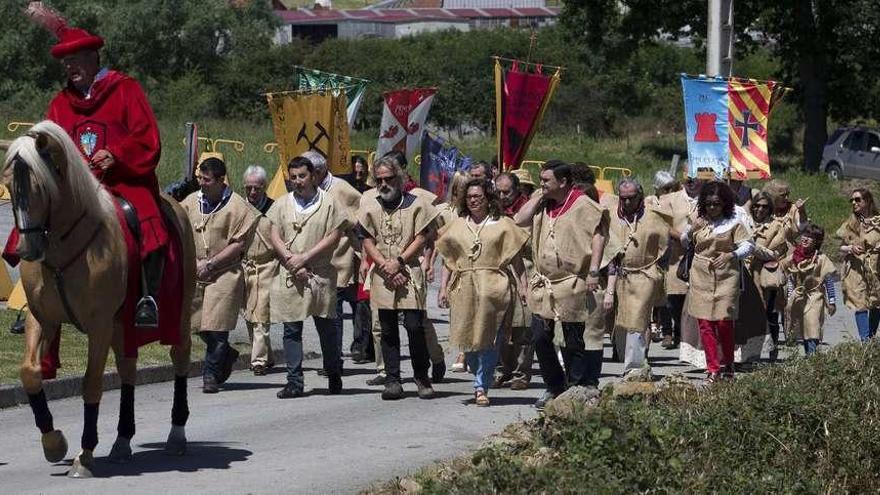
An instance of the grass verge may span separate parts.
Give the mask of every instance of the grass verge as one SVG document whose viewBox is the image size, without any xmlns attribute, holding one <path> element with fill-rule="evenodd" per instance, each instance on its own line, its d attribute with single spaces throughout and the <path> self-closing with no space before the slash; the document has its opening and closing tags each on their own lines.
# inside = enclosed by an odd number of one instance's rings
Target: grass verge
<svg viewBox="0 0 880 495">
<path fill-rule="evenodd" d="M 24 335 L 12 335 L 8 330 L 15 320 L 17 312 L 3 309 L 0 313 L 0 385 L 19 384 L 19 370 L 24 354 Z M 70 325 L 63 325 L 62 330 L 62 339 L 60 350 L 62 367 L 58 371 L 58 377 L 71 376 L 80 376 L 84 374 L 87 362 L 87 350 L 88 342 L 87 337 Z M 138 366 L 170 364 L 169 347 L 154 343 L 139 348 Z M 204 345 L 198 337 L 194 335 L 192 357 L 194 361 L 202 358 L 204 354 Z M 108 361 L 107 370 L 116 369 L 111 351 Z"/>
<path fill-rule="evenodd" d="M 880 485 L 880 380 L 880 341 L 865 345 L 847 343 L 812 358 L 800 358 L 738 378 L 734 383 L 716 385 L 702 393 L 687 385 L 670 386 L 649 398 L 619 398 L 606 388 L 598 405 L 557 416 L 545 415 L 529 423 L 509 426 L 502 438 L 468 457 L 425 470 L 412 479 L 387 485 L 378 492 L 410 492 L 414 486 L 426 493 L 655 493 L 874 493 Z"/>
</svg>

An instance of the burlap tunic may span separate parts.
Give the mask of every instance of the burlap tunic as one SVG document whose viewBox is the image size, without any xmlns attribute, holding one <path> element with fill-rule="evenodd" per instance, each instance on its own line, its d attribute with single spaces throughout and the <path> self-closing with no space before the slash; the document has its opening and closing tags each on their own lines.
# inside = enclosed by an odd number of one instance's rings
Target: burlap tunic
<svg viewBox="0 0 880 495">
<path fill-rule="evenodd" d="M 403 193 L 401 205 L 391 210 L 385 210 L 379 200 L 378 193 L 363 193 L 358 214 L 358 221 L 365 233 L 374 239 L 376 247 L 385 259 L 397 259 L 417 235 L 424 232 L 433 224 L 438 212 L 427 199 L 408 193 Z M 419 256 L 412 256 L 407 262 L 405 269 L 409 276 L 409 282 L 402 287 L 395 289 L 390 288 L 374 265 L 370 269 L 365 286 L 369 286 L 372 308 L 377 309 L 426 309 L 426 300 L 427 286 L 424 272 L 421 267 Z"/>
<path fill-rule="evenodd" d="M 553 319 L 563 322 L 587 322 L 588 329 L 596 326 L 603 329 L 602 294 L 587 290 L 586 277 L 589 271 L 592 255 L 591 239 L 604 220 L 607 226 L 608 214 L 606 209 L 585 196 L 579 196 L 569 210 L 555 218 L 550 218 L 545 207 L 534 216 L 532 230 L 532 249 L 534 265 L 534 272 L 530 280 L 529 307 L 532 312 L 546 319 Z"/>
<path fill-rule="evenodd" d="M 819 254 L 796 265 L 789 256 L 781 265 L 792 284 L 793 290 L 789 298 L 786 310 L 786 323 L 797 338 L 821 340 L 827 301 L 824 286 L 824 280 L 836 271 L 833 262 L 823 254 Z"/>
<path fill-rule="evenodd" d="M 711 224 L 693 233 L 695 254 L 690 273 L 690 293 L 687 299 L 688 313 L 698 319 L 714 321 L 727 320 L 737 320 L 741 285 L 740 274 L 740 261 L 734 258 L 728 265 L 718 269 L 711 268 L 710 263 L 719 254 L 733 252 L 739 243 L 750 240 L 749 233 L 740 222 L 735 221 L 733 226 L 721 233 L 716 234 Z"/>
<path fill-rule="evenodd" d="M 616 258 L 619 265 L 616 289 L 616 305 L 615 326 L 630 331 L 643 331 L 650 320 L 652 309 L 664 296 L 664 272 L 657 263 L 667 250 L 673 218 L 666 213 L 652 208 L 646 207 L 642 216 L 631 224 L 619 218 L 612 218 L 610 222 L 608 248 L 612 258 Z"/>
<path fill-rule="evenodd" d="M 677 231 L 682 232 L 688 223 L 688 219 L 696 213 L 696 203 L 690 200 L 684 190 L 680 190 L 660 196 L 660 208 L 672 216 L 673 226 Z M 688 292 L 688 284 L 677 277 L 677 269 L 686 251 L 679 242 L 673 242 L 669 248 L 667 268 L 665 276 L 665 294 L 683 295 Z"/>
<path fill-rule="evenodd" d="M 348 221 L 338 245 L 333 253 L 332 262 L 337 271 L 336 286 L 344 288 L 357 282 L 357 273 L 356 252 L 360 247 L 353 229 L 357 222 L 357 210 L 360 204 L 361 194 L 353 187 L 344 180 L 334 177 L 329 186 L 325 191 L 343 211 Z"/>
<path fill-rule="evenodd" d="M 254 233 L 246 250 L 242 263 L 245 274 L 245 291 L 246 299 L 243 311 L 243 317 L 246 321 L 254 323 L 270 323 L 270 314 L 269 293 L 272 282 L 278 270 L 279 264 L 270 240 L 271 230 L 271 221 L 266 217 L 260 214 L 257 221 Z"/>
<path fill-rule="evenodd" d="M 835 235 L 842 240 L 844 245 L 850 245 L 861 246 L 865 251 L 862 255 L 846 254 L 843 261 L 842 289 L 846 306 L 854 310 L 862 310 L 872 308 L 880 308 L 880 279 L 877 274 L 880 269 L 880 226 L 880 215 L 858 222 L 853 219 L 847 220 L 838 230 Z"/>
<path fill-rule="evenodd" d="M 282 266 L 273 281 L 270 293 L 270 313 L 273 322 L 287 322 L 302 321 L 311 316 L 326 318 L 336 317 L 336 286 L 337 274 L 332 262 L 332 251 L 312 259 L 306 266 L 310 274 L 308 281 L 301 281 Z M 292 191 L 275 201 L 267 214 L 268 218 L 279 229 L 281 238 L 292 253 L 300 254 L 310 249 L 334 230 L 343 230 L 348 222 L 346 213 L 330 196 L 318 189 L 319 198 L 316 206 L 311 207 L 302 212 L 297 212 Z"/>
<path fill-rule="evenodd" d="M 199 206 L 200 194 L 191 194 L 181 203 L 193 227 L 197 260 L 209 259 L 219 253 L 232 242 L 245 241 L 252 235 L 258 218 L 255 210 L 245 199 L 233 192 L 227 203 L 213 213 L 203 214 Z M 221 273 L 212 282 L 197 282 L 192 304 L 191 330 L 196 331 L 232 331 L 236 326 L 240 309 L 244 302 L 244 292 L 245 286 L 244 275 L 240 259 L 215 269 Z"/>
<path fill-rule="evenodd" d="M 516 283 L 508 267 L 528 240 L 528 234 L 507 217 L 502 217 L 496 221 L 489 220 L 483 225 L 474 225 L 468 218 L 458 217 L 442 231 L 435 247 L 443 258 L 445 266 L 450 270 L 448 293 L 450 308 L 450 341 L 465 351 L 475 351 L 493 348 L 497 334 L 502 327 L 506 328 L 517 296 Z"/>
</svg>

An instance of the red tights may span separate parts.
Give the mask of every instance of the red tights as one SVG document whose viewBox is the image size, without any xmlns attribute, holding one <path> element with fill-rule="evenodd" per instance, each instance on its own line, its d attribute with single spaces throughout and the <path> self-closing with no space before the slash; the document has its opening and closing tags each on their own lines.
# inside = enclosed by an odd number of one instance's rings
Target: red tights
<svg viewBox="0 0 880 495">
<path fill-rule="evenodd" d="M 719 372 L 722 365 L 727 366 L 732 366 L 734 358 L 734 320 L 724 320 L 714 321 L 698 319 L 699 332 L 706 359 L 706 370 L 710 373 L 715 373 Z M 721 362 L 719 362 L 719 357 L 718 352 L 719 342 L 721 349 Z"/>
</svg>

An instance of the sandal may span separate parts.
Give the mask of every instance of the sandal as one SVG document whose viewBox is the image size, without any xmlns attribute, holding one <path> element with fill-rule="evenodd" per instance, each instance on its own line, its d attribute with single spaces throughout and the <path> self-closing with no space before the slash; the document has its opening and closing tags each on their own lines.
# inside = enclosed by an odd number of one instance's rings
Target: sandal
<svg viewBox="0 0 880 495">
<path fill-rule="evenodd" d="M 490 401 L 485 391 L 481 390 L 477 390 L 475 393 L 475 402 L 476 406 L 481 407 L 487 407 L 490 405 Z"/>
</svg>

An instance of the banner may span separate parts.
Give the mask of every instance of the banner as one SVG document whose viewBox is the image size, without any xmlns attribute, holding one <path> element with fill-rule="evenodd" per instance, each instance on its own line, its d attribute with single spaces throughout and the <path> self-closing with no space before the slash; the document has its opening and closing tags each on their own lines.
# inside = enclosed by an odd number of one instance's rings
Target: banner
<svg viewBox="0 0 880 495">
<path fill-rule="evenodd" d="M 525 72 L 520 67 L 521 62 L 513 60 L 511 70 L 502 69 L 500 60 L 496 58 L 495 63 L 496 115 L 497 150 L 501 170 L 517 169 L 524 158 L 533 137 L 560 80 L 560 68 L 551 76 L 544 75 L 542 65 L 524 64 Z"/>
<path fill-rule="evenodd" d="M 404 153 L 410 163 L 419 148 L 425 128 L 425 123 L 437 88 L 416 88 L 385 92 L 384 97 L 383 113 L 376 155 L 380 158 L 392 150 L 398 150 Z"/>
<path fill-rule="evenodd" d="M 333 175 L 341 175 L 351 173 L 351 164 L 348 157 L 349 141 L 349 130 L 345 116 L 346 100 L 343 91 L 337 94 L 308 92 L 290 92 L 266 95 L 272 119 L 275 139 L 278 144 L 279 160 L 279 168 L 266 193 L 274 199 L 286 193 L 286 166 L 290 160 L 306 151 L 313 150 L 326 157 L 329 170 Z"/>
<path fill-rule="evenodd" d="M 339 89 L 344 90 L 347 100 L 347 120 L 350 130 L 353 129 L 357 113 L 362 102 L 369 80 L 312 69 L 296 66 L 298 81 L 298 89 L 306 91 L 315 91 L 331 89 Z"/>
<path fill-rule="evenodd" d="M 468 156 L 462 156 L 456 147 L 448 148 L 444 146 L 444 140 L 440 137 L 434 137 L 429 133 L 425 133 L 421 148 L 420 177 L 420 187 L 429 191 L 441 198 L 446 198 L 448 194 L 448 187 L 455 172 L 460 170 L 465 171 L 470 169 L 472 158 Z"/>
<path fill-rule="evenodd" d="M 683 92 L 688 150 L 689 176 L 696 177 L 699 170 L 712 171 L 718 179 L 728 175 L 733 180 L 769 179 L 771 174 L 767 144 L 769 118 L 773 105 L 778 102 L 785 89 L 776 82 L 740 79 L 698 78 L 682 75 L 681 79 Z"/>
</svg>

